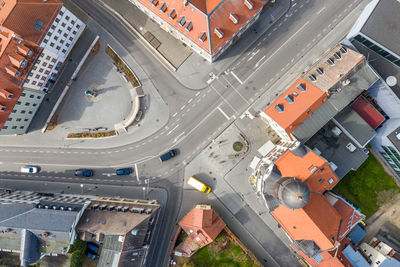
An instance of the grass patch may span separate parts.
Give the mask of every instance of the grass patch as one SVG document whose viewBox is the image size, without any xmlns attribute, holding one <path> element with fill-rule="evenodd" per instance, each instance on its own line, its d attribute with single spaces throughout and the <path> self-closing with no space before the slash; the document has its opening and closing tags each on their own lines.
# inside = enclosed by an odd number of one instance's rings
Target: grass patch
<svg viewBox="0 0 400 267">
<path fill-rule="evenodd" d="M 69 250 L 68 253 L 72 253 L 71 258 L 70 267 L 81 267 L 84 259 L 85 257 L 85 251 L 87 246 L 87 242 L 81 240 L 77 238 L 72 245 L 71 245 Z"/>
<path fill-rule="evenodd" d="M 252 260 L 249 256 L 245 254 L 241 247 L 234 242 L 225 232 L 222 232 L 216 239 L 214 242 L 205 247 L 201 249 L 192 256 L 190 263 L 186 266 L 207 267 L 249 267 L 258 266 L 258 264 Z"/>
<path fill-rule="evenodd" d="M 116 131 L 114 130 L 110 130 L 112 131 L 94 132 L 89 132 L 73 133 L 69 133 L 67 137 L 68 138 L 98 138 L 114 136 L 116 135 Z"/>
<path fill-rule="evenodd" d="M 390 175 L 386 173 L 383 168 L 373 155 L 370 153 L 367 159 L 360 167 L 357 171 L 350 171 L 332 190 L 342 196 L 360 208 L 364 214 L 368 217 L 374 214 L 378 209 L 380 204 L 383 204 L 382 201 L 377 201 L 387 192 L 393 192 L 397 193 L 400 191 Z"/>
<path fill-rule="evenodd" d="M 110 56 L 110 57 L 118 67 L 118 68 L 122 70 L 122 71 L 125 75 L 134 88 L 135 87 L 141 86 L 136 76 L 130 69 L 124 61 L 112 50 L 110 46 L 107 46 L 105 50 L 106 54 Z"/>
</svg>

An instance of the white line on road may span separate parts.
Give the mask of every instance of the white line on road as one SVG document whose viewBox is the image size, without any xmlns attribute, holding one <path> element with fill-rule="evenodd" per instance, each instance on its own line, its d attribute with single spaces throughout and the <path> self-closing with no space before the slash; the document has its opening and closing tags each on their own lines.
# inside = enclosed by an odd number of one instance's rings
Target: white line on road
<svg viewBox="0 0 400 267">
<path fill-rule="evenodd" d="M 223 98 L 223 96 L 220 92 L 219 93 L 217 89 L 215 89 L 213 85 L 210 85 L 210 86 L 223 100 L 227 105 L 229 105 L 234 112 L 238 112 L 237 111 L 229 102 L 224 96 Z"/>
<path fill-rule="evenodd" d="M 265 55 L 256 63 L 255 67 L 257 68 L 259 64 L 266 56 Z"/>
<path fill-rule="evenodd" d="M 193 98 L 190 98 L 187 103 L 190 104 L 193 100 Z"/>
<path fill-rule="evenodd" d="M 179 127 L 179 124 L 177 125 L 171 130 L 167 133 L 167 136 L 171 134 L 175 129 Z"/>
<path fill-rule="evenodd" d="M 232 71 L 231 72 L 232 76 L 236 78 L 238 80 L 240 84 L 244 84 L 243 83 L 236 74 Z"/>
<path fill-rule="evenodd" d="M 183 132 L 177 136 L 174 140 L 174 142 L 177 142 L 178 138 L 182 136 L 185 132 Z"/>
<path fill-rule="evenodd" d="M 233 88 L 231 89 L 234 89 L 237 94 L 249 105 L 252 103 L 248 102 L 246 98 L 233 86 L 225 76 L 222 76 L 225 81 Z M 222 85 L 222 82 L 221 83 Z"/>
<path fill-rule="evenodd" d="M 281 49 L 293 38 L 302 30 L 308 25 L 310 21 L 309 20 L 301 27 L 289 38 L 277 49 L 276 49 L 274 53 L 269 56 L 266 61 L 263 62 L 258 69 L 260 68 L 267 62 Z M 248 76 L 244 82 L 245 82 L 253 76 L 256 71 L 254 71 Z"/>
<path fill-rule="evenodd" d="M 224 115 L 227 120 L 231 119 L 230 118 L 218 105 L 217 109 Z"/>
<path fill-rule="evenodd" d="M 198 92 L 194 95 L 197 97 L 200 93 L 201 92 Z"/>
<path fill-rule="evenodd" d="M 171 116 L 174 117 L 179 113 L 176 112 Z"/>
<path fill-rule="evenodd" d="M 325 10 L 326 7 L 324 6 L 322 9 L 317 12 L 317 16 L 318 15 L 324 10 Z"/>
<path fill-rule="evenodd" d="M 181 107 L 180 110 L 183 110 L 184 109 L 186 105 L 185 105 Z"/>
<path fill-rule="evenodd" d="M 136 177 L 138 182 L 140 183 L 139 177 L 137 164 L 134 165 Z"/>
</svg>

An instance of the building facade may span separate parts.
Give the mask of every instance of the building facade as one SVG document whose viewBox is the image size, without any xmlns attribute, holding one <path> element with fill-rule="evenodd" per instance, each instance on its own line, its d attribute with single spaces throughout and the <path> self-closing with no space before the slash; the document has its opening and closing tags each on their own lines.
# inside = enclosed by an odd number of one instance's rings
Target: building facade
<svg viewBox="0 0 400 267">
<path fill-rule="evenodd" d="M 130 2 L 136 6 L 148 16 L 159 24 L 161 28 L 169 33 L 189 46 L 197 53 L 208 61 L 213 62 L 251 26 L 258 18 L 263 8 L 267 1 L 257 0 L 243 0 L 239 1 L 227 0 L 211 0 L 207 1 L 187 0 L 176 1 L 172 0 L 130 0 Z"/>
<path fill-rule="evenodd" d="M 84 23 L 63 6 L 62 2 L 58 0 L 50 0 L 46 1 L 36 0 L 23 1 L 19 0 L 11 0 L 1 2 L 0 17 L 0 89 L 7 91 L 14 90 L 12 98 L 0 98 L 0 104 L 5 107 L 0 117 L 1 135 L 24 134 L 28 129 L 30 124 L 45 96 L 55 79 L 65 60 L 82 33 L 85 27 Z"/>
</svg>

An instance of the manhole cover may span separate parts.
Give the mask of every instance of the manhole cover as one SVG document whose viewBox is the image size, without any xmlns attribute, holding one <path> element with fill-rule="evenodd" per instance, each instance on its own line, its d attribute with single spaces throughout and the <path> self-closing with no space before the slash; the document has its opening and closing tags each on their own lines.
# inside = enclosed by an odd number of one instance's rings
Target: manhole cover
<svg viewBox="0 0 400 267">
<path fill-rule="evenodd" d="M 233 147 L 234 151 L 239 152 L 243 149 L 243 143 L 242 143 L 238 141 L 239 142 L 235 142 L 233 145 Z"/>
</svg>

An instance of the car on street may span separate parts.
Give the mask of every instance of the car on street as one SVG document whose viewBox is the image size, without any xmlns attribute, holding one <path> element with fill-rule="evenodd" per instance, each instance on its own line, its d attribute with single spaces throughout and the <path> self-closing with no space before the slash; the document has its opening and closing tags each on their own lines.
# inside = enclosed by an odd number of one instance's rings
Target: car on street
<svg viewBox="0 0 400 267">
<path fill-rule="evenodd" d="M 177 154 L 177 150 L 175 149 L 173 149 L 169 151 L 168 152 L 161 155 L 160 158 L 161 162 L 163 162 L 172 158 L 176 156 Z"/>
<path fill-rule="evenodd" d="M 74 175 L 77 176 L 89 177 L 94 175 L 94 174 L 93 170 L 87 169 L 77 169 L 76 171 L 75 169 Z"/>
<path fill-rule="evenodd" d="M 21 172 L 24 173 L 38 173 L 40 170 L 38 166 L 24 166 L 22 167 L 21 168 Z"/>
<path fill-rule="evenodd" d="M 123 168 L 121 169 L 117 169 L 116 172 L 117 175 L 128 175 L 132 173 L 132 168 Z"/>
</svg>

